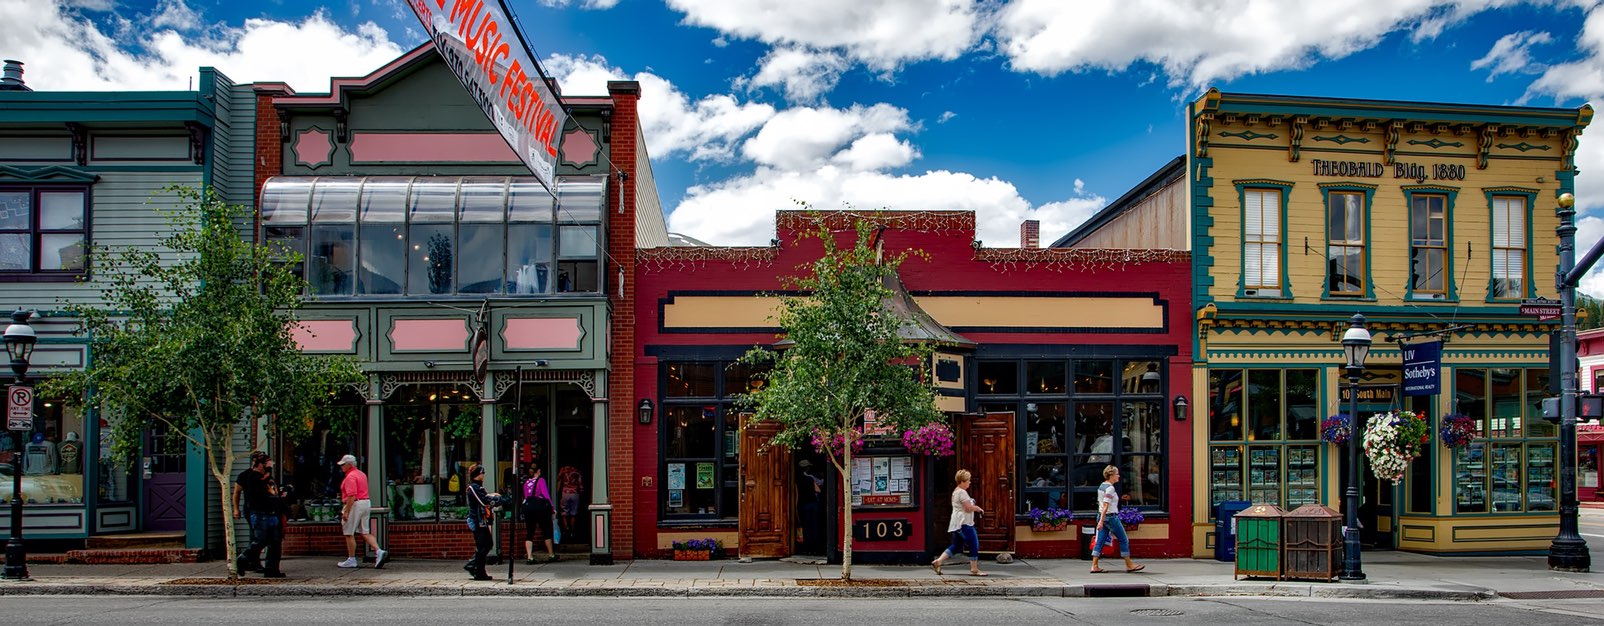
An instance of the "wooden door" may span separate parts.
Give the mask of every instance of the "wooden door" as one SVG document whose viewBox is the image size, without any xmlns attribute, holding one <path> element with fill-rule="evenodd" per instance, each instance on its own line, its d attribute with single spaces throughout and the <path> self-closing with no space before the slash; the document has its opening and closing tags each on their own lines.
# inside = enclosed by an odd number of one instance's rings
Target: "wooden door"
<svg viewBox="0 0 1604 626">
<path fill-rule="evenodd" d="M 156 427 L 146 431 L 144 442 L 144 474 L 142 494 L 145 511 L 144 516 L 144 529 L 148 531 L 183 531 L 186 527 L 187 503 L 186 445 L 180 440 L 176 440 L 163 436 L 168 430 L 164 427 Z"/>
<path fill-rule="evenodd" d="M 980 541 L 980 550 L 989 552 L 1012 551 L 1014 517 L 1014 429 L 1015 415 L 1011 412 L 961 416 L 960 421 L 959 467 L 971 471 L 972 479 L 969 493 L 985 511 L 975 522 Z"/>
<path fill-rule="evenodd" d="M 792 555 L 792 504 L 794 500 L 791 485 L 791 454 L 787 448 L 766 445 L 781 428 L 775 422 L 749 422 L 750 415 L 742 415 L 740 452 L 739 555 L 745 557 L 782 558 Z"/>
</svg>

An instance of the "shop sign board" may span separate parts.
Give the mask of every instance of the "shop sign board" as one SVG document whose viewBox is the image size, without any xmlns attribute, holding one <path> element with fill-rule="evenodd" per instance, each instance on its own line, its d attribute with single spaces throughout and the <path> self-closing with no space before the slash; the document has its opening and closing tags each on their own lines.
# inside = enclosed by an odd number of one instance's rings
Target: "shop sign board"
<svg viewBox="0 0 1604 626">
<path fill-rule="evenodd" d="M 511 18 L 503 0 L 407 0 L 409 5 L 448 66 L 517 155 L 550 190 L 555 190 L 555 169 L 562 129 L 566 120 L 566 113 Z"/>
<path fill-rule="evenodd" d="M 1405 396 L 1433 396 L 1439 393 L 1439 377 L 1441 366 L 1441 350 L 1442 344 L 1439 340 L 1402 345 L 1402 355 L 1404 388 L 1403 392 Z"/>
<path fill-rule="evenodd" d="M 7 429 L 13 431 L 29 431 L 33 429 L 33 422 L 32 415 L 34 394 L 32 387 L 20 385 L 13 385 L 8 387 L 8 394 Z"/>
</svg>

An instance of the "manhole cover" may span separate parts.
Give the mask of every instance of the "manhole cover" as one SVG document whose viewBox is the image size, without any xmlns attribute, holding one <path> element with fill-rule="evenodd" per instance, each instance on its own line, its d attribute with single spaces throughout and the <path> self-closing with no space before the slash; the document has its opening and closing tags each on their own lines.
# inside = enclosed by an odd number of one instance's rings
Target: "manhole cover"
<svg viewBox="0 0 1604 626">
<path fill-rule="evenodd" d="M 1181 610 L 1149 608 L 1131 610 L 1132 614 L 1143 616 L 1180 616 L 1184 614 Z"/>
</svg>

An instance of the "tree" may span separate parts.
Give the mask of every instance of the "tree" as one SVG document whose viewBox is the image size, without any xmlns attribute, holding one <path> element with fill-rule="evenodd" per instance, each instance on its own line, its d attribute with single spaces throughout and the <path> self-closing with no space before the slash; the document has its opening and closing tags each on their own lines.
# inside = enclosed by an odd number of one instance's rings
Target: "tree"
<svg viewBox="0 0 1604 626">
<path fill-rule="evenodd" d="M 292 436 L 305 431 L 309 420 L 339 386 L 360 383 L 363 375 L 350 357 L 303 355 L 290 335 L 306 282 L 291 269 L 301 260 L 243 239 L 235 224 L 248 221 L 249 209 L 224 204 L 211 193 L 176 187 L 165 190 L 177 196 L 186 207 L 168 216 L 172 232 L 153 247 L 93 248 L 89 254 L 96 281 L 102 283 L 103 306 L 68 302 L 64 308 L 81 319 L 94 356 L 86 368 L 47 382 L 48 389 L 65 397 L 85 399 L 112 412 L 112 453 L 131 462 L 140 452 L 142 432 L 164 426 L 167 433 L 200 449 L 221 493 L 227 560 L 233 578 L 237 552 L 229 473 L 236 459 L 231 437 L 249 416 L 266 416 L 278 430 Z"/>
<path fill-rule="evenodd" d="M 1604 327 L 1604 302 L 1583 294 L 1577 294 L 1576 301 L 1576 306 L 1578 310 L 1577 327 L 1578 331 Z"/>
<path fill-rule="evenodd" d="M 741 359 L 746 364 L 770 367 L 758 376 L 766 383 L 737 400 L 743 407 L 754 411 L 751 420 L 777 422 L 781 429 L 768 445 L 786 446 L 819 445 L 842 477 L 843 494 L 850 496 L 853 482 L 852 454 L 864 435 L 864 418 L 872 411 L 877 423 L 898 432 L 942 420 L 927 373 L 932 346 L 902 341 L 898 331 L 913 323 L 885 305 L 894 292 L 886 285 L 907 254 L 884 259 L 870 240 L 875 237 L 870 225 L 859 221 L 856 228 L 857 240 L 850 248 L 839 247 L 835 235 L 822 228 L 814 235 L 822 241 L 825 253 L 799 276 L 785 279 L 785 286 L 802 294 L 783 296 L 777 319 L 787 345 L 780 353 L 756 346 Z M 851 580 L 852 548 L 852 513 L 849 496 L 843 519 L 843 579 Z"/>
</svg>

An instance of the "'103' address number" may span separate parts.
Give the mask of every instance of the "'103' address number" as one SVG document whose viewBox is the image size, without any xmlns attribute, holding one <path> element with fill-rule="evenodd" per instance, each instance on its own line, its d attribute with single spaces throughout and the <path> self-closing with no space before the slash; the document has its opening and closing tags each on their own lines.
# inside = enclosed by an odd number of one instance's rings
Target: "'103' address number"
<svg viewBox="0 0 1604 626">
<path fill-rule="evenodd" d="M 912 526 L 908 520 L 901 519 L 856 520 L 853 525 L 854 531 L 854 541 L 878 541 L 901 540 L 911 537 Z"/>
</svg>

